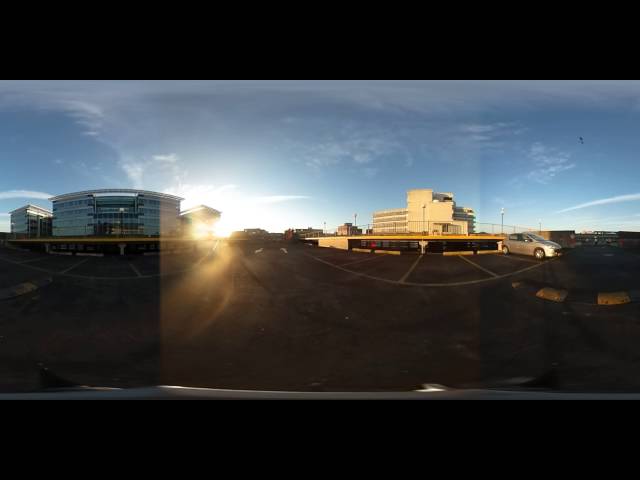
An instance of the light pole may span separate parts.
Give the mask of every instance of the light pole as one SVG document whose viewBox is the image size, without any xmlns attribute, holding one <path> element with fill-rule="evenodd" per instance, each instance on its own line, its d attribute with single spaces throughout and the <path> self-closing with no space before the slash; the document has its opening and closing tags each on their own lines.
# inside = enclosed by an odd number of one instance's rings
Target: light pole
<svg viewBox="0 0 640 480">
<path fill-rule="evenodd" d="M 541 219 L 539 219 L 539 234 L 541 234 Z"/>
<path fill-rule="evenodd" d="M 124 235 L 124 223 L 123 225 L 124 211 L 125 209 L 121 207 L 122 208 L 119 208 L 121 220 L 120 225 L 120 236 L 123 237 Z"/>
<path fill-rule="evenodd" d="M 357 213 L 354 213 L 354 232 L 357 232 Z"/>
<path fill-rule="evenodd" d="M 327 221 L 323 222 L 324 227 L 323 230 L 323 236 L 327 235 L 326 234 L 326 222 Z"/>
<path fill-rule="evenodd" d="M 425 212 L 426 204 L 422 204 L 422 227 L 423 236 L 425 233 Z"/>
<path fill-rule="evenodd" d="M 504 221 L 504 215 L 505 211 L 504 208 L 501 208 L 501 234 L 503 234 L 503 230 L 504 224 L 503 219 Z"/>
</svg>

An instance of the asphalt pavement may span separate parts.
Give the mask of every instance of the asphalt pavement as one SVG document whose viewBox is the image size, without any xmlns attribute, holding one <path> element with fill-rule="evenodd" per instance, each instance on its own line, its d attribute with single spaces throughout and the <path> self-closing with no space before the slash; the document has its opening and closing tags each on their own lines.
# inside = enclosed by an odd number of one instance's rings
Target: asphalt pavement
<svg viewBox="0 0 640 480">
<path fill-rule="evenodd" d="M 212 254 L 112 257 L 45 256 L 41 253 L 0 249 L 0 289 L 50 276 L 52 283 L 0 303 L 0 391 L 38 389 L 37 369 L 40 364 L 78 383 L 118 387 L 129 387 L 162 384 L 241 389 L 299 390 L 403 390 L 419 388 L 423 383 L 438 383 L 455 387 L 489 386 L 517 377 L 535 377 L 554 370 L 560 389 L 640 390 L 640 358 L 635 347 L 640 339 L 640 312 L 634 293 L 639 287 L 640 256 L 611 247 L 582 247 L 560 258 L 539 262 L 527 257 L 492 255 L 457 256 L 368 254 L 273 242 L 228 244 Z M 595 294 L 615 291 L 628 291 L 630 302 L 618 305 L 597 305 Z M 561 303 L 536 296 L 537 291 L 546 287 L 568 292 Z"/>
</svg>

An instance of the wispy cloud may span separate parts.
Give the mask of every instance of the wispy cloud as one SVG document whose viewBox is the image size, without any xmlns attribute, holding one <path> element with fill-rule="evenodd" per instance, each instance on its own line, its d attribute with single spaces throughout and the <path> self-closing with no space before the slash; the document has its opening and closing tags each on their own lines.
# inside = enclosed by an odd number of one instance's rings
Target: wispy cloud
<svg viewBox="0 0 640 480">
<path fill-rule="evenodd" d="M 326 167 L 344 162 L 351 162 L 359 165 L 368 164 L 383 156 L 401 151 L 400 143 L 389 138 L 380 138 L 372 132 L 361 131 L 348 133 L 340 138 L 330 138 L 325 141 L 306 145 L 298 145 L 304 150 L 303 157 L 307 166 L 314 168 Z"/>
<path fill-rule="evenodd" d="M 610 204 L 616 203 L 620 203 L 640 200 L 640 193 L 635 193 L 633 194 L 629 194 L 600 199 L 584 203 L 563 209 L 556 212 L 557 213 L 563 213 L 590 207 L 594 206 Z"/>
<path fill-rule="evenodd" d="M 149 175 L 154 175 L 160 173 L 171 175 L 170 181 L 174 183 L 181 183 L 186 174 L 186 170 L 183 169 L 180 164 L 180 157 L 174 153 L 169 154 L 160 154 L 154 155 L 149 158 L 138 159 L 136 158 L 129 158 L 120 160 L 119 165 L 121 169 L 125 172 L 130 183 L 136 188 L 145 188 L 145 177 Z"/>
<path fill-rule="evenodd" d="M 286 202 L 289 201 L 310 199 L 311 197 L 303 195 L 272 195 L 270 196 L 262 196 L 254 197 L 254 200 L 258 203 L 266 204 Z"/>
<path fill-rule="evenodd" d="M 176 163 L 179 159 L 179 157 L 174 153 L 170 153 L 172 154 L 162 155 L 155 155 L 151 158 L 156 161 L 158 162 L 169 163 Z"/>
<path fill-rule="evenodd" d="M 560 173 L 574 168 L 576 164 L 570 162 L 570 154 L 562 152 L 556 149 L 548 147 L 539 142 L 535 142 L 531 147 L 527 156 L 534 168 L 526 175 L 528 179 L 544 184 L 549 183 L 554 177 Z"/>
<path fill-rule="evenodd" d="M 9 199 L 31 198 L 36 199 L 47 199 L 53 197 L 51 194 L 43 192 L 24 190 L 9 190 L 0 192 L 0 200 Z"/>
<path fill-rule="evenodd" d="M 498 122 L 497 123 L 483 124 L 466 124 L 461 126 L 460 130 L 463 132 L 475 134 L 491 133 L 503 131 L 508 128 L 512 127 L 516 124 L 512 123 Z"/>
<path fill-rule="evenodd" d="M 142 162 L 128 161 L 121 161 L 120 166 L 127 176 L 129 181 L 133 186 L 135 188 L 143 188 L 143 175 L 145 171 L 146 163 Z"/>
</svg>

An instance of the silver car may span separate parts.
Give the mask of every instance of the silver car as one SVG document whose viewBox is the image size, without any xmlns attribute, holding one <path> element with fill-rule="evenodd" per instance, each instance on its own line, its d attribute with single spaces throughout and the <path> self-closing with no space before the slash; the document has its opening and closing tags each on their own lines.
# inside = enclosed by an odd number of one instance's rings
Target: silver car
<svg viewBox="0 0 640 480">
<path fill-rule="evenodd" d="M 552 257 L 562 255 L 562 247 L 557 243 L 545 239 L 538 235 L 530 233 L 510 234 L 503 242 L 502 250 L 505 255 L 509 253 L 534 256 L 537 260 L 542 260 L 547 257 Z"/>
</svg>

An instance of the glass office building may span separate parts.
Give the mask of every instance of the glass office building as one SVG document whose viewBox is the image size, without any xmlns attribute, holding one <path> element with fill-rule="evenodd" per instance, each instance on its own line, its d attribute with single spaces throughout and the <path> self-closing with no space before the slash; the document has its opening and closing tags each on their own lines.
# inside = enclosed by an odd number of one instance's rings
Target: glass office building
<svg viewBox="0 0 640 480">
<path fill-rule="evenodd" d="M 60 195 L 50 199 L 53 205 L 53 236 L 168 236 L 177 235 L 180 229 L 179 218 L 181 198 L 173 195 L 141 190 L 125 189 L 101 189 Z"/>
<path fill-rule="evenodd" d="M 51 236 L 52 230 L 52 212 L 44 208 L 30 204 L 10 212 L 11 233 L 28 238 L 46 237 Z"/>
</svg>

